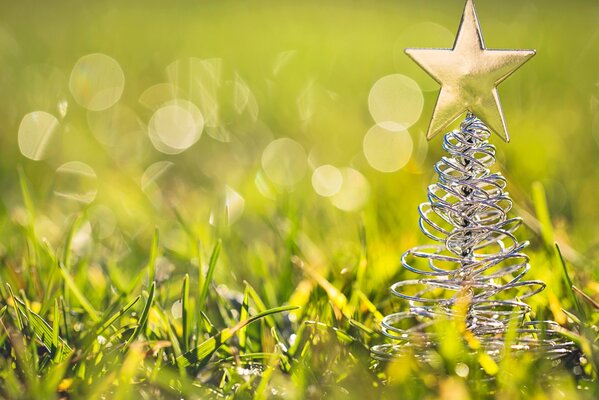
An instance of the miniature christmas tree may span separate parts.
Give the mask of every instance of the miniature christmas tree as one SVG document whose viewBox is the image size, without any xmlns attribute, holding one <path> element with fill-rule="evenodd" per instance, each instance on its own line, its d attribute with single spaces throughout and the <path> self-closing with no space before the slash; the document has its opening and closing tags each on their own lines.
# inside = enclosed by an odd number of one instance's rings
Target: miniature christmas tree
<svg viewBox="0 0 599 400">
<path fill-rule="evenodd" d="M 499 356 L 504 346 L 503 340 L 510 324 L 516 324 L 518 337 L 510 346 L 515 350 L 541 349 L 554 358 L 568 353 L 573 344 L 562 340 L 552 321 L 531 321 L 526 319 L 531 310 L 524 300 L 544 289 L 545 285 L 542 281 L 522 279 L 530 267 L 528 256 L 522 252 L 529 242 L 519 242 L 514 233 L 521 224 L 521 219 L 507 216 L 513 205 L 506 188 L 506 180 L 500 173 L 490 170 L 495 161 L 495 148 L 488 140 L 492 131 L 508 142 L 509 138 L 496 87 L 536 53 L 532 50 L 490 50 L 485 48 L 473 2 L 467 1 L 453 49 L 407 49 L 406 53 L 442 85 L 427 134 L 429 140 L 443 131 L 465 113 L 466 117 L 458 129 L 444 134 L 443 147 L 448 154 L 434 166 L 439 180 L 428 188 L 428 202 L 419 205 L 420 228 L 427 237 L 440 244 L 416 247 L 403 254 L 402 265 L 417 277 L 398 282 L 391 286 L 392 294 L 409 302 L 409 310 L 387 315 L 382 322 L 382 331 L 392 342 L 372 348 L 374 358 L 386 359 L 402 353 L 406 348 L 435 346 L 436 338 L 430 326 L 440 320 L 454 317 L 462 305 L 467 332 L 491 355 Z"/>
</svg>

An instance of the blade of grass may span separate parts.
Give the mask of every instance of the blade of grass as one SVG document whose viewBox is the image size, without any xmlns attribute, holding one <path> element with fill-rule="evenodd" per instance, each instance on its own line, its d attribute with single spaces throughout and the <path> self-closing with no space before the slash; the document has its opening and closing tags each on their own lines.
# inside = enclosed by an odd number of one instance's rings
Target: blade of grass
<svg viewBox="0 0 599 400">
<path fill-rule="evenodd" d="M 17 312 L 28 318 L 29 325 L 34 333 L 51 354 L 54 359 L 60 362 L 67 358 L 72 352 L 72 350 L 68 344 L 63 340 L 43 318 L 28 308 L 24 302 L 15 296 L 13 294 L 13 300 L 16 302 Z M 54 341 L 54 337 L 56 337 L 56 341 Z"/>
<path fill-rule="evenodd" d="M 71 225 L 67 233 L 67 234 L 63 251 L 62 264 L 67 267 L 70 265 L 70 252 L 73 238 L 76 231 L 80 225 L 83 219 L 83 215 L 80 213 L 75 216 Z"/>
<path fill-rule="evenodd" d="M 66 285 L 76 298 L 83 308 L 89 315 L 93 321 L 97 323 L 101 321 L 97 311 L 93 307 L 91 304 L 83 294 L 77 285 L 61 263 L 58 263 L 58 267 L 61 274 L 64 280 Z"/>
<path fill-rule="evenodd" d="M 6 285 L 9 291 L 10 296 L 13 303 L 13 307 L 15 311 L 17 326 L 21 332 L 24 330 L 24 324 L 21 317 L 18 307 L 18 304 L 15 296 L 10 285 L 7 283 Z"/>
<path fill-rule="evenodd" d="M 63 329 L 63 333 L 67 342 L 70 340 L 69 332 L 68 327 L 69 326 L 68 321 L 68 316 L 64 299 L 62 297 L 59 297 L 60 308 L 62 313 Z"/>
<path fill-rule="evenodd" d="M 561 265 L 564 278 L 567 288 L 568 295 L 570 298 L 577 311 L 579 316 L 586 319 L 585 312 L 578 300 L 574 292 L 574 286 L 567 269 L 566 263 L 563 257 L 560 247 L 558 243 L 554 243 L 555 252 L 558 259 Z"/>
<path fill-rule="evenodd" d="M 96 335 L 100 335 L 103 332 L 117 320 L 132 307 L 138 302 L 141 297 L 142 296 L 137 296 L 136 298 L 131 301 L 113 315 L 96 330 Z"/>
<path fill-rule="evenodd" d="M 240 320 L 242 321 L 247 319 L 249 314 L 249 286 L 246 282 L 246 287 L 245 287 L 243 300 L 240 313 Z M 243 326 L 239 331 L 238 336 L 239 342 L 239 346 L 244 353 L 246 349 L 247 333 L 246 335 L 247 326 Z"/>
<path fill-rule="evenodd" d="M 59 344 L 59 336 L 60 316 L 60 312 L 58 302 L 58 298 L 54 298 L 53 322 L 52 329 L 53 333 L 52 340 L 52 345 L 56 348 L 58 348 Z"/>
<path fill-rule="evenodd" d="M 200 311 L 200 322 L 203 326 L 204 332 L 208 333 L 209 335 L 213 335 L 217 333 L 217 331 L 213 323 L 203 311 Z M 199 334 L 198 337 L 199 339 Z"/>
<path fill-rule="evenodd" d="M 246 281 L 244 281 L 244 285 L 245 285 L 249 295 L 254 302 L 256 306 L 257 312 L 262 312 L 268 310 L 264 302 L 255 289 L 255 288 Z M 276 327 L 275 319 L 270 316 L 266 316 L 265 320 L 270 327 Z"/>
<path fill-rule="evenodd" d="M 141 333 L 145 328 L 148 320 L 149 312 L 153 302 L 155 291 L 155 282 L 151 282 L 150 289 L 149 288 L 148 298 L 138 321 L 138 324 L 134 331 L 129 338 L 126 343 L 123 349 L 128 348 L 131 344 Z"/>
<path fill-rule="evenodd" d="M 205 311 L 205 306 L 209 288 L 220 253 L 222 245 L 221 240 L 218 240 L 212 252 L 209 263 L 207 272 L 202 285 L 199 297 L 198 306 L 198 311 Z"/>
<path fill-rule="evenodd" d="M 189 350 L 188 346 L 190 342 L 190 323 L 189 284 L 189 276 L 187 273 L 184 278 L 182 292 L 182 325 L 183 335 L 183 351 L 185 352 Z"/>
<path fill-rule="evenodd" d="M 592 306 L 595 310 L 599 310 L 599 303 L 598 303 L 592 298 L 577 287 L 573 285 L 572 286 L 573 291 L 579 295 Z"/>
<path fill-rule="evenodd" d="M 292 310 L 298 308 L 293 306 L 284 306 L 282 307 L 277 307 L 255 315 L 243 321 L 239 322 L 236 326 L 229 328 L 225 328 L 215 335 L 203 342 L 197 347 L 178 357 L 176 360 L 179 366 L 186 367 L 198 363 L 205 363 L 213 353 L 236 333 L 239 329 L 269 315 Z"/>
<path fill-rule="evenodd" d="M 343 343 L 349 344 L 357 341 L 357 339 L 351 336 L 338 328 L 328 325 L 322 322 L 314 321 L 308 321 L 303 322 L 308 326 L 313 326 L 318 329 L 328 331 L 335 334 L 338 339 Z"/>
</svg>

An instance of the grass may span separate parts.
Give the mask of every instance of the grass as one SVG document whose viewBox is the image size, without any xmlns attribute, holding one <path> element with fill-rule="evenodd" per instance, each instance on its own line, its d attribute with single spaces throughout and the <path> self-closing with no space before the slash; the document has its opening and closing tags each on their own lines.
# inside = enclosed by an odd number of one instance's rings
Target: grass
<svg viewBox="0 0 599 400">
<path fill-rule="evenodd" d="M 204 247 L 198 245 L 193 274 L 190 268 L 158 281 L 157 261 L 164 252 L 155 229 L 146 250 L 148 260 L 129 286 L 94 285 L 98 272 L 90 273 L 94 260 L 76 256 L 72 248 L 75 231 L 85 220 L 85 212 L 76 217 L 66 234 L 61 255 L 35 233 L 36 211 L 25 176 L 21 174 L 22 193 L 29 217 L 20 230 L 24 248 L 14 249 L 4 255 L 0 342 L 1 396 L 5 398 L 289 398 L 414 398 L 454 396 L 458 398 L 568 396 L 593 399 L 599 392 L 595 379 L 599 360 L 596 302 L 574 286 L 559 247 L 538 249 L 555 265 L 563 290 L 557 304 L 570 303 L 563 333 L 577 342 L 582 352 L 555 365 L 526 353 L 506 355 L 499 364 L 469 344 L 458 320 L 449 320 L 441 326 L 444 337 L 428 362 L 420 362 L 413 354 L 389 363 L 374 363 L 369 356 L 369 346 L 382 341 L 378 326 L 383 314 L 399 307 L 388 299 L 386 291 L 366 285 L 370 265 L 368 225 L 358 230 L 355 265 L 341 276 L 311 263 L 298 247 L 298 237 L 285 238 L 288 248 L 281 262 L 293 271 L 289 274 L 298 284 L 262 275 L 262 284 L 256 288 L 247 281 L 238 290 L 215 281 L 221 255 L 227 252 L 226 243 L 216 240 L 208 257 L 204 257 Z M 544 225 L 550 222 L 542 190 L 536 187 L 536 208 L 543 211 Z M 274 290 L 277 304 L 270 304 L 268 290 Z M 386 279 L 386 286 L 402 274 L 401 270 Z M 109 283 L 111 270 L 103 268 L 100 272 Z M 276 294 L 282 292 L 291 294 L 281 302 Z M 537 308 L 541 316 L 551 304 Z M 542 226 L 542 232 L 550 231 L 550 226 Z"/>
</svg>

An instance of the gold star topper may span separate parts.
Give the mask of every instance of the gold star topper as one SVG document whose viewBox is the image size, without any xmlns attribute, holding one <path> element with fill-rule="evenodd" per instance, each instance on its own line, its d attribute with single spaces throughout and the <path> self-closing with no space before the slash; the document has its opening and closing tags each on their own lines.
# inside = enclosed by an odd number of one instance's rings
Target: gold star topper
<svg viewBox="0 0 599 400">
<path fill-rule="evenodd" d="M 473 0 L 467 0 L 458 32 L 452 49 L 405 49 L 408 55 L 441 85 L 440 91 L 427 134 L 429 140 L 440 133 L 465 112 L 470 111 L 508 143 L 509 137 L 498 95 L 497 86 L 523 64 L 536 54 L 534 50 L 490 50 L 485 47 Z"/>
</svg>

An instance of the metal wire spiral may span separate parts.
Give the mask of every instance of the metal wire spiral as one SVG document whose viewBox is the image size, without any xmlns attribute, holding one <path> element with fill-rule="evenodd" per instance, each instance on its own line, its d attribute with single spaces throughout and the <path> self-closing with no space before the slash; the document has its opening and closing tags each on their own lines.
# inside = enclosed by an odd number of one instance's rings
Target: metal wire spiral
<svg viewBox="0 0 599 400">
<path fill-rule="evenodd" d="M 517 323 L 517 340 L 510 345 L 513 350 L 542 350 L 551 358 L 558 358 L 570 351 L 573 344 L 562 339 L 557 324 L 551 321 L 524 321 L 531 308 L 523 300 L 543 290 L 546 286 L 542 281 L 522 279 L 530 267 L 528 256 L 522 252 L 529 242 L 519 242 L 513 234 L 522 223 L 521 218 L 509 218 L 508 214 L 512 207 L 512 201 L 505 189 L 507 180 L 500 174 L 489 170 L 495 161 L 495 147 L 488 142 L 490 130 L 470 112 L 458 130 L 446 133 L 442 146 L 449 154 L 435 165 L 439 180 L 428 187 L 428 201 L 419 206 L 419 227 L 427 237 L 442 244 L 415 247 L 404 253 L 401 259 L 402 266 L 413 274 L 415 278 L 397 282 L 391 286 L 391 294 L 408 301 L 409 310 L 386 315 L 382 322 L 382 332 L 392 342 L 371 348 L 373 359 L 387 360 L 401 354 L 408 349 L 433 347 L 437 341 L 432 325 L 441 320 L 453 317 L 456 301 L 467 301 L 466 327 L 490 355 L 499 356 L 505 346 L 503 338 L 510 324 Z"/>
</svg>

